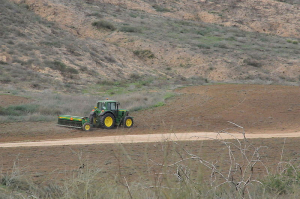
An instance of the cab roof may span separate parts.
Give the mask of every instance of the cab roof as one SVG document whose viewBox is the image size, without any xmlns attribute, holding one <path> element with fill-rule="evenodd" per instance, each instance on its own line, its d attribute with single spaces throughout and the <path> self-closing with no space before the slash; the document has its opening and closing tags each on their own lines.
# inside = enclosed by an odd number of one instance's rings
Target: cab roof
<svg viewBox="0 0 300 199">
<path fill-rule="evenodd" d="M 114 100 L 101 100 L 97 102 L 103 102 L 101 103 L 105 102 L 103 103 L 108 102 L 118 102 Z"/>
</svg>

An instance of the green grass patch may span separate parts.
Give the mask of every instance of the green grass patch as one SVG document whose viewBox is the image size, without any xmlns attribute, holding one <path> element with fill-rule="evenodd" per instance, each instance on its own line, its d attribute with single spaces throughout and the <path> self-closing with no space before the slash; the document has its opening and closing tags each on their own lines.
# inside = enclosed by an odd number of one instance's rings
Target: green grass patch
<svg viewBox="0 0 300 199">
<path fill-rule="evenodd" d="M 176 94 L 172 92 L 169 92 L 165 94 L 164 97 L 165 100 L 172 98 L 176 96 Z"/>
<path fill-rule="evenodd" d="M 10 106 L 5 108 L 1 108 L 0 106 L 0 114 L 8 116 L 8 115 L 13 116 L 20 116 L 30 114 L 36 112 L 37 112 L 38 108 L 39 108 L 38 105 L 34 104 L 24 104 L 26 105 L 22 105 Z"/>
<path fill-rule="evenodd" d="M 208 45 L 210 44 L 214 44 L 224 40 L 222 37 L 214 36 L 206 36 L 204 37 L 199 39 L 199 41 L 203 42 L 203 43 Z"/>
<path fill-rule="evenodd" d="M 152 107 L 156 107 L 154 108 L 164 106 L 166 104 L 163 102 L 159 102 L 157 103 Z"/>
<path fill-rule="evenodd" d="M 120 31 L 124 32 L 135 33 L 140 33 L 143 31 L 141 29 L 137 27 L 128 26 L 124 26 L 120 28 Z"/>
<path fill-rule="evenodd" d="M 292 194 L 294 190 L 293 189 L 300 186 L 300 172 L 294 168 L 295 167 L 290 166 L 281 174 L 270 175 L 263 179 L 263 184 L 265 188 L 268 193 L 274 193 L 277 195 L 281 195 Z"/>
<path fill-rule="evenodd" d="M 198 44 L 197 47 L 201 49 L 210 49 L 211 47 L 209 45 L 205 44 Z"/>
</svg>

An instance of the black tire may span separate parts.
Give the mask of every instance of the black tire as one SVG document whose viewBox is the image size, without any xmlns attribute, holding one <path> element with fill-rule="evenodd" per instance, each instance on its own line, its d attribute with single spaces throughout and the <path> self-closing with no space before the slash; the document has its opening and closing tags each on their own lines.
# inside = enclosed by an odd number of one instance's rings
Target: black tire
<svg viewBox="0 0 300 199">
<path fill-rule="evenodd" d="M 85 123 L 82 127 L 83 131 L 90 131 L 92 129 L 92 125 L 89 123 Z"/>
<path fill-rule="evenodd" d="M 110 113 L 106 113 L 106 114 L 102 116 L 100 120 L 101 126 L 103 128 L 107 129 L 111 129 L 115 127 L 115 119 L 114 115 Z"/>
<path fill-rule="evenodd" d="M 95 127 L 96 125 L 96 114 L 93 110 L 90 114 L 89 119 L 91 124 Z"/>
<path fill-rule="evenodd" d="M 131 128 L 133 126 L 134 122 L 132 117 L 126 116 L 123 121 L 123 127 L 126 128 Z"/>
</svg>

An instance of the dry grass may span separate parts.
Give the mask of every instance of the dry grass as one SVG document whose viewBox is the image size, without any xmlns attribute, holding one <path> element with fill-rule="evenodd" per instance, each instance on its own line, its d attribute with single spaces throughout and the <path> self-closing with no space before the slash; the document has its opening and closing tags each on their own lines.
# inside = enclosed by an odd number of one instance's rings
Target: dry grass
<svg viewBox="0 0 300 199">
<path fill-rule="evenodd" d="M 222 140 L 222 134 L 227 133 L 225 130 L 215 134 L 217 138 L 212 141 L 204 141 L 209 144 L 209 150 L 216 150 L 208 155 L 204 152 L 208 150 L 203 142 L 198 142 L 197 149 L 191 147 L 191 142 L 169 142 L 153 143 L 157 154 L 150 154 L 146 145 L 143 151 L 132 151 L 131 145 L 114 145 L 115 149 L 114 155 L 118 166 L 109 165 L 116 170 L 99 168 L 99 161 L 89 161 L 81 151 L 72 150 L 73 155 L 78 159 L 79 168 L 71 171 L 66 171 L 63 181 L 48 180 L 41 183 L 34 183 L 18 165 L 18 156 L 10 173 L 1 173 L 1 197 L 23 198 L 21 197 L 54 198 L 169 198 L 282 198 L 295 198 L 299 193 L 299 179 L 300 175 L 299 168 L 292 164 L 293 160 L 288 160 L 285 156 L 285 140 L 282 144 L 279 159 L 274 160 L 271 165 L 277 165 L 274 172 L 270 167 L 268 146 L 257 144 L 246 138 L 242 140 L 233 139 L 229 140 Z M 240 133 L 245 135 L 242 128 Z M 141 161 L 144 164 L 136 164 Z M 162 155 L 156 157 L 158 153 Z M 142 156 L 137 157 L 137 153 Z"/>
<path fill-rule="evenodd" d="M 107 98 L 116 100 L 120 102 L 122 109 L 126 109 L 130 111 L 136 111 L 141 109 L 145 109 L 157 105 L 155 104 L 162 103 L 167 98 L 174 95 L 166 95 L 164 91 L 154 92 L 133 92 L 126 94 L 121 94 L 110 96 L 106 94 L 100 95 L 96 95 L 68 94 L 56 93 L 49 91 L 40 92 L 18 91 L 11 91 L 11 92 L 28 98 L 33 100 L 30 104 L 13 105 L 6 107 L 0 107 L 0 122 L 9 122 L 32 121 L 52 121 L 56 120 L 58 114 L 63 114 L 81 116 L 87 116 L 92 109 L 96 105 L 97 101 L 104 100 Z"/>
</svg>

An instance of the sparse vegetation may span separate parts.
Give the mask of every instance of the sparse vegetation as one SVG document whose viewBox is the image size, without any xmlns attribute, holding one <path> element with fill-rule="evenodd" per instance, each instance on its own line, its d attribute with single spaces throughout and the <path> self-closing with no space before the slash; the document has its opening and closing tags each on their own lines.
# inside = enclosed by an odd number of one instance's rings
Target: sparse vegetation
<svg viewBox="0 0 300 199">
<path fill-rule="evenodd" d="M 171 12 L 171 10 L 167 8 L 161 6 L 157 4 L 156 4 L 152 6 L 157 12 Z"/>
<path fill-rule="evenodd" d="M 140 58 L 145 59 L 151 59 L 155 58 L 155 55 L 149 50 L 136 50 L 132 52 L 134 53 L 134 54 Z"/>
<path fill-rule="evenodd" d="M 112 23 L 107 21 L 101 20 L 102 21 L 97 21 L 92 23 L 92 25 L 96 27 L 98 29 L 105 29 L 112 30 L 112 31 L 116 30 L 116 28 Z"/>
<path fill-rule="evenodd" d="M 38 106 L 34 104 L 24 104 L 26 105 L 22 105 L 10 106 L 6 108 L 1 108 L 0 106 L 0 115 L 11 116 L 19 116 L 31 114 L 35 112 L 38 108 Z"/>
<path fill-rule="evenodd" d="M 290 4 L 292 5 L 295 4 L 300 4 L 300 2 L 297 0 L 275 0 L 277 1 Z"/>
<path fill-rule="evenodd" d="M 120 31 L 125 32 L 131 32 L 134 33 L 132 32 L 141 33 L 142 32 L 141 29 L 140 29 L 136 27 L 126 26 L 124 26 L 120 28 Z"/>
<path fill-rule="evenodd" d="M 78 163 L 74 162 L 73 168 L 77 163 L 80 167 L 64 172 L 62 180 L 49 175 L 58 175 L 59 171 L 54 171 L 50 174 L 38 178 L 47 179 L 44 183 L 34 182 L 29 174 L 25 174 L 26 168 L 20 167 L 19 162 L 20 154 L 16 159 L 10 172 L 0 174 L 0 196 L 4 198 L 22 198 L 26 197 L 47 198 L 73 198 L 77 197 L 84 198 L 159 198 L 163 197 L 172 198 L 272 198 L 276 197 L 295 198 L 299 192 L 299 169 L 290 162 L 279 159 L 268 162 L 269 158 L 274 158 L 274 154 L 268 152 L 273 148 L 263 144 L 281 145 L 282 139 L 266 143 L 258 140 L 237 139 L 225 140 L 221 136 L 227 133 L 223 131 L 218 134 L 217 138 L 210 141 L 182 142 L 176 141 L 157 142 L 143 145 L 137 144 L 115 144 L 112 151 L 107 145 L 101 146 L 92 146 L 90 150 L 76 151 L 73 146 L 66 152 L 76 157 Z M 111 159 L 103 159 L 99 162 L 94 160 L 95 154 L 99 157 L 99 153 L 111 153 Z M 119 170 L 118 172 L 112 171 L 111 168 Z M 44 150 L 41 155 L 47 155 Z M 268 172 L 273 168 L 275 172 Z M 61 150 L 54 148 L 53 150 Z"/>
<path fill-rule="evenodd" d="M 77 70 L 74 68 L 69 67 L 65 64 L 59 61 L 54 61 L 52 62 L 47 62 L 46 65 L 54 70 L 57 70 L 63 73 L 68 73 L 77 74 L 79 73 L 78 70 Z"/>
<path fill-rule="evenodd" d="M 62 113 L 72 115 L 88 115 L 90 111 L 98 100 L 104 99 L 109 96 L 114 99 L 120 102 L 125 109 L 129 109 L 130 111 L 134 111 L 147 108 L 152 107 L 168 98 L 173 97 L 170 93 L 166 98 L 163 91 L 154 93 L 136 91 L 140 88 L 137 86 L 135 90 L 131 90 L 130 86 L 135 84 L 126 84 L 115 82 L 106 82 L 104 81 L 97 85 L 97 91 L 101 90 L 106 92 L 100 93 L 94 93 L 94 95 L 81 95 L 63 94 L 59 94 L 48 92 L 42 93 L 28 92 L 24 91 L 22 92 L 18 91 L 16 94 L 25 96 L 26 97 L 34 99 L 34 101 L 28 104 L 4 107 L 0 107 L 0 123 L 9 122 L 32 121 L 52 121 L 56 120 L 57 115 Z M 127 92 L 131 94 L 129 95 L 123 94 Z"/>
<path fill-rule="evenodd" d="M 211 47 L 207 45 L 203 44 L 198 44 L 197 46 L 202 49 L 210 49 Z"/>
<path fill-rule="evenodd" d="M 262 63 L 258 62 L 260 61 L 255 60 L 252 58 L 248 58 L 243 61 L 243 62 L 248 65 L 260 68 L 261 66 L 262 68 Z"/>
<path fill-rule="evenodd" d="M 273 63 L 281 62 L 278 66 L 284 64 L 288 60 L 293 59 L 298 60 L 299 51 L 297 38 L 289 37 L 285 38 L 269 34 L 247 32 L 235 27 L 228 27 L 209 23 L 205 23 L 201 20 L 197 20 L 196 11 L 182 9 L 196 17 L 188 20 L 171 17 L 177 15 L 178 9 L 177 5 L 171 3 L 167 4 L 152 4 L 148 1 L 144 2 L 160 13 L 153 14 L 137 9 L 129 9 L 123 6 L 119 7 L 113 3 L 107 3 L 99 4 L 95 1 L 89 1 L 86 7 L 79 8 L 80 4 L 71 4 L 66 1 L 61 1 L 65 6 L 83 13 L 84 19 L 98 29 L 110 30 L 102 33 L 111 35 L 113 30 L 121 30 L 103 40 L 102 36 L 95 38 L 93 33 L 86 34 L 79 22 L 72 25 L 68 24 L 62 25 L 45 20 L 34 13 L 30 5 L 28 10 L 25 5 L 20 5 L 4 0 L 1 12 L 7 17 L 0 22 L 1 29 L 0 56 L 5 55 L 8 60 L 7 62 L 2 61 L 0 65 L 6 65 L 14 70 L 6 72 L 6 77 L 0 77 L 2 82 L 39 90 L 46 88 L 63 89 L 74 92 L 79 85 L 84 87 L 99 80 L 97 74 L 101 74 L 110 80 L 115 79 L 119 81 L 126 78 L 126 70 L 128 63 L 138 66 L 135 72 L 141 75 L 170 76 L 177 80 L 178 65 L 187 66 L 203 76 L 191 59 L 185 63 L 171 61 L 175 51 L 169 49 L 177 48 L 179 54 L 184 54 L 184 61 L 190 57 L 201 60 L 204 55 L 205 60 L 217 67 L 222 67 L 216 60 L 223 59 L 228 60 L 223 62 L 224 67 L 230 67 L 234 71 L 244 70 L 241 73 L 248 73 L 247 67 L 240 67 L 241 63 L 237 60 L 245 60 L 244 54 L 251 57 L 259 52 L 263 58 L 259 60 L 254 58 L 243 63 L 258 68 L 259 77 L 263 77 L 268 74 L 265 66 L 278 67 Z M 28 78 L 22 80 L 12 77 L 18 73 L 11 74 L 17 68 L 24 71 L 31 70 L 34 75 L 39 77 L 34 83 Z M 288 73 L 284 73 L 285 78 L 278 78 L 280 74 L 274 73 L 268 81 L 292 83 L 296 85 L 299 81 L 288 82 L 295 77 L 286 77 Z M 63 63 L 66 67 L 60 64 L 50 64 L 54 67 L 65 69 L 70 71 L 51 74 L 46 69 L 48 64 L 57 61 Z M 152 59 L 156 57 L 157 67 L 154 71 L 149 61 L 147 65 L 143 62 L 147 59 Z M 241 77 L 238 72 L 233 72 L 231 77 L 237 81 L 244 81 L 245 75 Z M 229 9 L 225 6 L 223 11 L 207 11 L 213 15 L 224 16 L 224 12 Z M 143 41 L 145 46 L 133 46 L 129 43 L 133 41 Z M 31 33 L 24 31 L 23 25 L 32 30 L 36 28 L 46 31 L 35 31 Z M 120 32 L 133 33 L 127 35 L 127 39 L 117 39 L 122 33 Z M 125 50 L 134 52 L 132 57 L 127 56 L 123 60 Z M 135 55 L 140 58 L 136 63 L 132 61 Z M 119 47 L 120 51 L 113 49 L 112 44 Z M 172 85 L 173 81 L 169 79 L 165 84 Z M 164 12 L 173 12 L 168 15 L 161 17 Z M 155 54 L 157 49 L 161 49 L 160 54 Z M 206 3 L 202 2 L 200 7 L 205 7 Z M 78 73 L 84 73 L 79 78 Z M 296 3 L 288 0 L 285 2 Z M 147 49 L 148 43 L 151 50 Z M 210 81 L 215 81 L 213 76 Z M 230 9 L 240 9 L 232 7 Z M 64 29 L 59 27 L 69 27 Z"/>
</svg>

